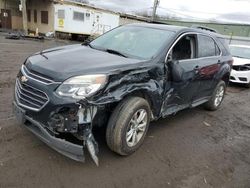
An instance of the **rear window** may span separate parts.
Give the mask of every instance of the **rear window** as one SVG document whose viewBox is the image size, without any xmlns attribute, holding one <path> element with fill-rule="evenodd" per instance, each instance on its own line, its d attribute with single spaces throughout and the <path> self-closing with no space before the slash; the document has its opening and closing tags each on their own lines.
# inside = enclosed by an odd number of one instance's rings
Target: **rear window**
<svg viewBox="0 0 250 188">
<path fill-rule="evenodd" d="M 230 52 L 229 46 L 228 43 L 225 38 L 219 37 L 216 38 L 219 40 L 217 40 L 221 45 L 221 47 L 222 45 L 224 49 L 222 49 L 224 53 L 225 54 L 229 54 Z"/>
</svg>

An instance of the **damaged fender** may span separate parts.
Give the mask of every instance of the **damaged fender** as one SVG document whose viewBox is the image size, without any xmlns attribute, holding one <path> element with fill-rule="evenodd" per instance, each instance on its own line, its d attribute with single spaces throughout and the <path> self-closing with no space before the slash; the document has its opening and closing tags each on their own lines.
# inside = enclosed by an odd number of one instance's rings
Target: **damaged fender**
<svg viewBox="0 0 250 188">
<path fill-rule="evenodd" d="M 148 67 L 142 67 L 138 70 L 123 70 L 116 71 L 114 74 L 110 75 L 109 84 L 101 91 L 99 95 L 96 95 L 89 99 L 88 102 L 93 105 L 99 106 L 119 102 L 127 96 L 135 94 L 142 94 L 148 101 L 151 105 L 153 119 L 160 117 L 161 105 L 163 100 L 164 88 L 163 79 L 164 81 L 164 73 L 161 68 L 156 65 L 155 67 L 149 69 Z"/>
</svg>

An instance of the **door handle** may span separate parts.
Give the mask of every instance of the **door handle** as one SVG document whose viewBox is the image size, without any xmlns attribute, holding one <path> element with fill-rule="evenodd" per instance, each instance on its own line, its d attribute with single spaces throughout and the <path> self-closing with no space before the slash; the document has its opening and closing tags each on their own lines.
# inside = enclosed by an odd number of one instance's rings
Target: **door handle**
<svg viewBox="0 0 250 188">
<path fill-rule="evenodd" d="M 201 68 L 197 65 L 198 66 L 195 66 L 193 70 L 194 70 L 195 74 L 198 74 L 200 69 Z"/>
<path fill-rule="evenodd" d="M 221 60 L 218 60 L 217 64 L 221 64 Z"/>
<path fill-rule="evenodd" d="M 199 70 L 200 67 L 198 65 L 194 67 L 194 70 Z"/>
</svg>

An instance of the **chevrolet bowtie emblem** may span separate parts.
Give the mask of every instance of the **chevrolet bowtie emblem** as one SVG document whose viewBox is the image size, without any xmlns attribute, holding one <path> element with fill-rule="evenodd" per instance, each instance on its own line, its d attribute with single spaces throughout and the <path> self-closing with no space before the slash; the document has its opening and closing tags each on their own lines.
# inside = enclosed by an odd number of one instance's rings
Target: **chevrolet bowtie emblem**
<svg viewBox="0 0 250 188">
<path fill-rule="evenodd" d="M 28 81 L 28 80 L 26 76 L 22 76 L 21 79 L 22 84 L 23 83 Z"/>
</svg>

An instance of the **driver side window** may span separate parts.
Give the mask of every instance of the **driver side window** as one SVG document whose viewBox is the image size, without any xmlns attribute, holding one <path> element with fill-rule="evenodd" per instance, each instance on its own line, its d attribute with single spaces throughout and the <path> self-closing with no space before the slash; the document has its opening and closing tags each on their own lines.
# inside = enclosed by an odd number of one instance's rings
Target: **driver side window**
<svg viewBox="0 0 250 188">
<path fill-rule="evenodd" d="M 172 61 L 178 61 L 183 60 L 192 59 L 196 58 L 196 35 L 187 35 L 183 37 L 175 44 L 175 45 L 171 51 L 170 53 Z"/>
</svg>

